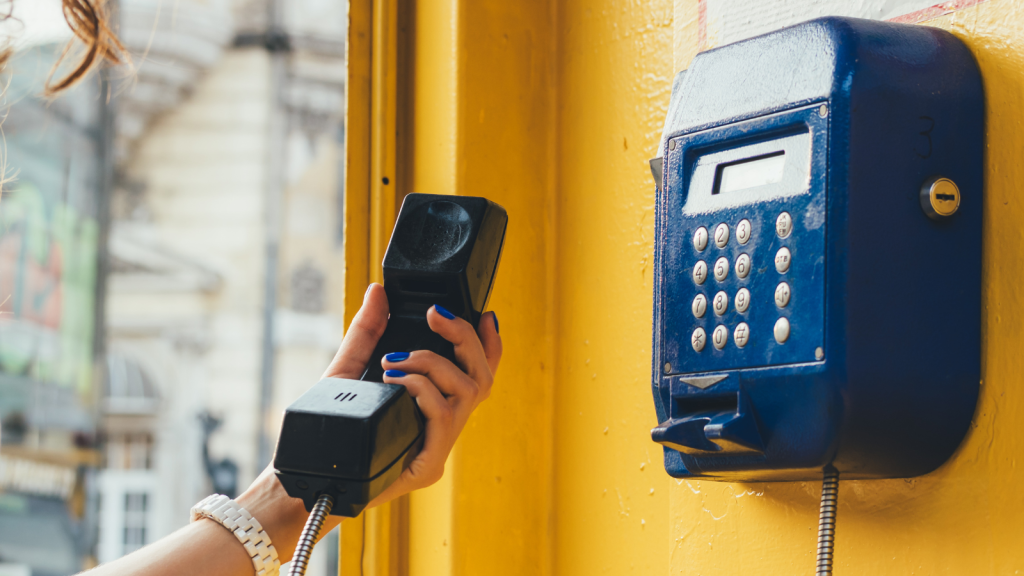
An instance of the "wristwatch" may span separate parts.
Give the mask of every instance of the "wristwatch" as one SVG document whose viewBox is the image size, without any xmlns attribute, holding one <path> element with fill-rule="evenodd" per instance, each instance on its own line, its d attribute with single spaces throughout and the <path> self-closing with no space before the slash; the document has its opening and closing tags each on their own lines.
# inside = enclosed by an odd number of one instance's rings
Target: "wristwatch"
<svg viewBox="0 0 1024 576">
<path fill-rule="evenodd" d="M 245 548 L 253 563 L 257 576 L 279 576 L 281 564 L 277 552 L 260 523 L 233 500 L 224 495 L 214 494 L 203 499 L 191 509 L 191 523 L 205 517 L 217 522 L 232 532 Z"/>
</svg>

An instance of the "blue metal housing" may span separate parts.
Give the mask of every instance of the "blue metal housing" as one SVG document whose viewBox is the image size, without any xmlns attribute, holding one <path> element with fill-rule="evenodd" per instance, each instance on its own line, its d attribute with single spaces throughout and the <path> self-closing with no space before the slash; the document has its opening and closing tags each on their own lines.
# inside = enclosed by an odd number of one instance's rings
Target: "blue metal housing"
<svg viewBox="0 0 1024 576">
<path fill-rule="evenodd" d="M 967 431 L 976 406 L 980 379 L 981 288 L 984 101 L 980 72 L 970 51 L 951 33 L 932 28 L 844 18 L 823 18 L 700 54 L 674 85 L 663 145 L 663 175 L 657 198 L 654 301 L 653 390 L 659 423 L 651 435 L 665 446 L 665 466 L 672 476 L 740 480 L 819 480 L 822 468 L 833 464 L 845 478 L 911 477 L 934 470 L 952 455 Z M 942 221 L 930 219 L 921 208 L 921 185 L 937 175 L 954 180 L 962 194 L 958 212 Z M 726 191 L 722 171 L 747 159 L 785 156 L 785 169 L 752 187 Z M 782 274 L 774 266 L 775 253 L 785 246 L 792 253 L 792 266 Z M 774 290 L 783 280 L 791 287 L 791 300 L 785 308 L 775 305 Z M 783 211 L 792 216 L 793 233 L 780 238 L 774 223 Z M 782 316 L 790 322 L 790 338 L 779 344 L 772 328 Z M 716 315 L 710 302 L 719 291 L 729 295 L 728 312 Z M 733 302 L 741 287 L 750 291 L 750 308 L 740 313 Z M 698 319 L 690 306 L 698 293 L 709 299 L 706 313 Z M 694 231 L 703 225 L 711 237 L 705 250 L 695 248 Z M 715 228 L 727 223 L 731 238 L 722 249 L 715 244 Z M 734 271 L 742 253 L 751 259 L 750 274 L 741 279 Z M 728 329 L 728 341 L 720 351 L 711 340 L 718 325 Z M 741 245 L 735 234 L 742 219 L 751 222 L 750 239 Z M 717 281 L 712 270 L 720 257 L 731 265 L 727 277 Z M 692 271 L 700 259 L 708 266 L 707 280 L 698 285 Z M 707 344 L 698 352 L 690 340 L 697 327 L 705 330 Z M 735 332 L 742 321 L 749 329 L 749 340 L 739 348 Z"/>
</svg>

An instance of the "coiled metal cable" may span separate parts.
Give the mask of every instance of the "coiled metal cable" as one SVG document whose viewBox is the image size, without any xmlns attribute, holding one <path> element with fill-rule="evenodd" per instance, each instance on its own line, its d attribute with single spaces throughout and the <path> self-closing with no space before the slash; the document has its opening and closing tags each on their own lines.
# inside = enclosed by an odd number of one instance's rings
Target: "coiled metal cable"
<svg viewBox="0 0 1024 576">
<path fill-rule="evenodd" d="M 831 576 L 832 572 L 833 556 L 839 477 L 839 472 L 834 468 L 829 466 L 824 469 L 820 506 L 816 576 Z"/>
<path fill-rule="evenodd" d="M 289 576 L 304 576 L 308 567 L 310 555 L 317 541 L 324 522 L 333 507 L 333 498 L 328 494 L 322 494 L 313 507 L 301 534 L 291 561 L 289 572 Z"/>
</svg>

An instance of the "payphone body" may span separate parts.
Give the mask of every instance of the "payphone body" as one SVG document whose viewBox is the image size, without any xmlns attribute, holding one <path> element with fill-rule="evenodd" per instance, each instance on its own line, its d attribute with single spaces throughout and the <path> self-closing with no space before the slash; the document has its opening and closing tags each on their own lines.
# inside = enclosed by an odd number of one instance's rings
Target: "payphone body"
<svg viewBox="0 0 1024 576">
<path fill-rule="evenodd" d="M 951 33 L 926 27 L 831 17 L 816 20 L 699 54 L 675 83 L 662 144 L 663 167 L 657 198 L 654 300 L 653 389 L 659 423 L 651 436 L 665 447 L 665 467 L 672 476 L 744 481 L 820 479 L 822 468 L 832 465 L 846 478 L 911 477 L 932 471 L 951 456 L 968 430 L 978 398 L 980 373 L 984 103 L 980 71 L 969 49 Z"/>
</svg>

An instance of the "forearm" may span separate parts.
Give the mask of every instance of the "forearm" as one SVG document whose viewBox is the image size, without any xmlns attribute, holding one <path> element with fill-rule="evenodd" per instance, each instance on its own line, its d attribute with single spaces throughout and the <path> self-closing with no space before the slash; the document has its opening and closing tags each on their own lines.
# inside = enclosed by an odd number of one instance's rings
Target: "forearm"
<svg viewBox="0 0 1024 576">
<path fill-rule="evenodd" d="M 203 519 L 187 526 L 160 540 L 116 561 L 100 566 L 86 574 L 92 576 L 174 576 L 182 574 L 197 576 L 253 576 L 254 570 L 253 563 L 245 549 L 232 532 L 213 520 Z M 273 474 L 268 468 L 236 501 L 260 522 L 277 551 L 282 563 L 288 561 L 292 555 L 307 516 L 301 500 L 290 498 Z M 330 516 L 320 534 L 326 534 L 341 520 L 338 516 Z"/>
<path fill-rule="evenodd" d="M 90 576 L 173 576 L 190 573 L 195 576 L 252 576 L 254 572 L 252 563 L 245 550 L 232 533 L 213 521 L 205 519 L 189 525 L 156 542 L 118 560 L 100 566 L 86 573 Z"/>
</svg>

